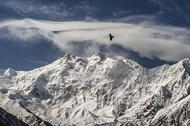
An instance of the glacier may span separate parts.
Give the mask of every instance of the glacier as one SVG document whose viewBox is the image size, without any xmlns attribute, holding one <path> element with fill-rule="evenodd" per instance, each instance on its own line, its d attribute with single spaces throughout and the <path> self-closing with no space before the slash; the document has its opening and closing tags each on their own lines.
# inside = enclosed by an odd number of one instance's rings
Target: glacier
<svg viewBox="0 0 190 126">
<path fill-rule="evenodd" d="M 8 112 L 14 115 L 25 123 L 32 126 L 40 125 L 41 126 L 49 125 L 60 126 L 142 126 L 186 126 L 190 125 L 190 59 L 184 59 L 173 65 L 165 65 L 150 69 L 144 68 L 137 63 L 127 58 L 119 56 L 98 53 L 88 57 L 79 57 L 71 54 L 67 54 L 63 57 L 48 65 L 29 71 L 17 71 L 10 68 L 0 73 L 0 107 L 4 109 Z"/>
</svg>

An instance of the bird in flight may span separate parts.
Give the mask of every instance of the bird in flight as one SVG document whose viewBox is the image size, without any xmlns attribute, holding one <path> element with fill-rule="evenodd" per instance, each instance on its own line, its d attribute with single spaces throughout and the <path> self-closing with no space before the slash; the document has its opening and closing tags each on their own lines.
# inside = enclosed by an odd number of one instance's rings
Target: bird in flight
<svg viewBox="0 0 190 126">
<path fill-rule="evenodd" d="M 112 41 L 114 37 L 112 34 L 109 34 L 110 41 Z"/>
</svg>

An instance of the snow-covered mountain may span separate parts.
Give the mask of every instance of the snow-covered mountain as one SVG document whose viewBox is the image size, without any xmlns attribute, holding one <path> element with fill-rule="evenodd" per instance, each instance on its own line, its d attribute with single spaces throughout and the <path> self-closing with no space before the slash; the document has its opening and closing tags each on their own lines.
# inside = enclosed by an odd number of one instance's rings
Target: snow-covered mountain
<svg viewBox="0 0 190 126">
<path fill-rule="evenodd" d="M 143 126 L 147 125 L 152 126 L 183 126 L 190 125 L 190 59 L 185 59 L 173 65 L 165 65 L 151 69 L 144 68 L 135 62 L 126 58 L 112 55 L 106 55 L 99 53 L 88 58 L 78 57 L 68 54 L 52 63 L 43 67 L 29 71 L 16 71 L 11 68 L 0 74 L 0 106 L 10 113 L 16 116 L 29 125 L 42 125 L 81 126 L 118 126 L 122 125 L 129 126 Z M 36 123 L 39 118 L 42 123 Z"/>
</svg>

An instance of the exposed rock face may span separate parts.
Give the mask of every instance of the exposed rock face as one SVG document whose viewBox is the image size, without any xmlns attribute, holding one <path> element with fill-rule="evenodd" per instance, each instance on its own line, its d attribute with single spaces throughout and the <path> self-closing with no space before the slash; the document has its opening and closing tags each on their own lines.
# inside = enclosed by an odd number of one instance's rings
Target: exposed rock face
<svg viewBox="0 0 190 126">
<path fill-rule="evenodd" d="M 44 122 L 41 118 L 37 117 L 34 113 L 33 116 L 28 116 L 27 118 L 20 120 L 22 119 L 18 119 L 18 117 L 15 117 L 17 116 L 11 114 L 4 110 L 5 109 L 0 108 L 0 126 L 29 126 L 27 125 L 34 126 L 52 126 L 49 122 L 45 121 Z M 28 111 L 30 112 L 29 109 Z"/>
<path fill-rule="evenodd" d="M 0 106 L 12 113 L 19 116 L 25 123 L 33 125 L 43 125 L 40 123 L 48 123 L 45 125 L 59 125 L 68 126 L 72 125 L 81 126 L 115 126 L 119 125 L 130 126 L 185 126 L 190 124 L 190 71 L 190 59 L 185 59 L 171 66 L 167 65 L 162 66 L 152 69 L 146 69 L 133 61 L 122 57 L 113 57 L 102 54 L 97 54 L 87 58 L 75 57 L 68 53 L 65 57 L 61 58 L 49 65 L 30 71 L 16 71 L 17 74 L 11 77 L 11 78 L 4 74 L 0 75 L 0 97 L 1 95 Z M 32 122 L 41 122 L 39 123 L 32 124 Z"/>
<path fill-rule="evenodd" d="M 15 116 L 11 114 L 4 110 L 5 109 L 0 108 L 0 125 L 3 126 L 27 126 L 27 124 L 22 121 Z"/>
</svg>

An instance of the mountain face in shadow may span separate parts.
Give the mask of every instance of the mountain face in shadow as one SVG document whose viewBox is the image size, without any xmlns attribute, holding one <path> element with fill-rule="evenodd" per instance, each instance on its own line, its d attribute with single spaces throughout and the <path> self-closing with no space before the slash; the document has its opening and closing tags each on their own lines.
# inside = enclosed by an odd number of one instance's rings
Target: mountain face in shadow
<svg viewBox="0 0 190 126">
<path fill-rule="evenodd" d="M 4 110 L 5 109 L 0 108 L 0 125 L 3 126 L 28 126 L 28 125 L 19 119 L 15 116 L 11 114 Z"/>
</svg>

